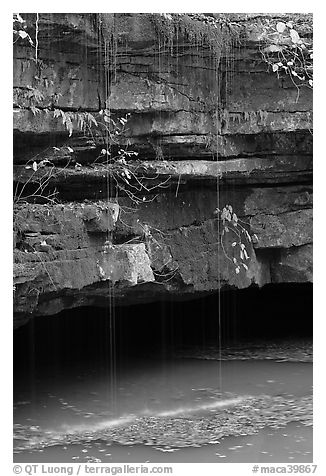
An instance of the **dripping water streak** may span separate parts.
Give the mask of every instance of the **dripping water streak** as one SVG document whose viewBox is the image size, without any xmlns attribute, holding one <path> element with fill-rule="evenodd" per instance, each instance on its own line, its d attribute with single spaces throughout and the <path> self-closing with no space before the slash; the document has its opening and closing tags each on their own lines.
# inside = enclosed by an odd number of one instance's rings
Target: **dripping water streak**
<svg viewBox="0 0 326 476">
<path fill-rule="evenodd" d="M 39 13 L 36 13 L 36 23 L 35 40 L 35 63 L 37 67 L 38 59 L 38 54 L 39 42 L 38 38 L 39 32 Z"/>
<path fill-rule="evenodd" d="M 221 330 L 221 284 L 220 275 L 221 277 L 220 268 L 220 219 L 217 220 L 218 234 L 217 256 L 218 270 L 218 346 L 219 358 L 218 371 L 219 387 L 220 393 L 222 390 L 222 353 Z M 218 163 L 219 157 L 219 141 L 218 143 L 219 135 L 218 122 L 219 100 L 219 93 L 220 89 L 219 78 L 219 59 L 216 52 L 213 52 L 215 64 L 215 68 L 216 100 L 216 160 Z M 216 181 L 216 185 L 217 209 L 220 209 L 220 189 L 219 178 L 217 175 Z"/>
</svg>

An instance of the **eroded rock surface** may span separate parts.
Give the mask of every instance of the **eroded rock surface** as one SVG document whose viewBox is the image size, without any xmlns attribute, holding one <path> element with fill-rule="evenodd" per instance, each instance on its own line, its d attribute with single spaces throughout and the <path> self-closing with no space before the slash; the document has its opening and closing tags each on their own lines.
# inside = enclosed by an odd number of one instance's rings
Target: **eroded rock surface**
<svg viewBox="0 0 326 476">
<path fill-rule="evenodd" d="M 288 75 L 278 76 L 269 69 L 261 54 L 261 45 L 269 42 L 278 21 L 292 20 L 301 38 L 310 46 L 312 39 L 311 16 L 277 14 L 259 15 L 189 16 L 187 29 L 180 16 L 178 38 L 167 34 L 168 20 L 157 14 L 40 14 L 38 21 L 38 58 L 35 62 L 35 49 L 21 38 L 14 45 L 14 233 L 15 323 L 19 325 L 34 315 L 54 314 L 66 308 L 88 305 L 107 305 L 113 292 L 117 303 L 124 304 L 173 296 L 183 299 L 229 286 L 240 288 L 269 283 L 312 281 L 312 90 L 306 87 L 297 88 Z M 245 230 L 256 239 L 245 242 L 249 258 L 237 274 L 233 260 L 238 249 L 232 245 L 236 239 L 232 231 L 222 237 L 223 226 L 215 210 L 231 203 Z M 110 157 L 102 153 L 108 146 L 103 109 L 110 109 L 110 116 L 117 124 L 128 112 L 127 124 L 119 129 L 110 148 Z M 220 37 L 199 36 L 198 31 L 216 21 Z M 25 14 L 27 32 L 35 39 L 36 14 Z M 125 155 L 126 150 L 137 154 Z"/>
</svg>

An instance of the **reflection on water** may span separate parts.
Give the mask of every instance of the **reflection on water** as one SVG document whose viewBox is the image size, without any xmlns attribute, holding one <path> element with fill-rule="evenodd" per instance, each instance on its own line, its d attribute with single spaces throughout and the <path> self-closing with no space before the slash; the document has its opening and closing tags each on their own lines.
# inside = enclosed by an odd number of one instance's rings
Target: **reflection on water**
<svg viewBox="0 0 326 476">
<path fill-rule="evenodd" d="M 173 461 L 178 462 L 242 462 L 277 461 L 312 462 L 311 398 L 312 388 L 312 364 L 307 362 L 241 361 L 223 361 L 221 367 L 218 362 L 211 360 L 180 359 L 160 360 L 137 359 L 129 362 L 120 362 L 116 369 L 116 387 L 112 389 L 106 365 L 72 366 L 66 367 L 63 374 L 48 369 L 33 380 L 21 377 L 15 387 L 14 421 L 15 425 L 15 461 L 42 461 L 53 462 L 80 461 L 122 462 L 126 461 L 143 462 Z M 222 389 L 218 388 L 220 369 L 222 373 Z"/>
</svg>

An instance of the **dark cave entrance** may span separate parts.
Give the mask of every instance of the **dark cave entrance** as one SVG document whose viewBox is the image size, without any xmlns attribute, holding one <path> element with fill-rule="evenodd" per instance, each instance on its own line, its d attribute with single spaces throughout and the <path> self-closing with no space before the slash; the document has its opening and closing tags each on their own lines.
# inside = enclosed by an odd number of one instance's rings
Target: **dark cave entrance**
<svg viewBox="0 0 326 476">
<path fill-rule="evenodd" d="M 243 290 L 221 292 L 219 301 L 219 295 L 215 294 L 188 301 L 166 301 L 115 308 L 112 316 L 106 308 L 88 307 L 68 310 L 54 316 L 35 318 L 14 332 L 14 370 L 19 373 L 33 371 L 46 367 L 54 367 L 63 372 L 66 366 L 88 362 L 109 362 L 113 351 L 112 347 L 114 341 L 114 355 L 117 360 L 131 360 L 138 357 L 151 357 L 168 358 L 176 349 L 188 346 L 204 347 L 219 342 L 218 327 L 218 313 L 221 308 L 221 344 L 231 344 L 258 340 L 268 342 L 291 339 L 311 338 L 313 328 L 312 309 L 312 284 L 282 284 L 264 286 L 261 290 L 255 287 Z"/>
</svg>

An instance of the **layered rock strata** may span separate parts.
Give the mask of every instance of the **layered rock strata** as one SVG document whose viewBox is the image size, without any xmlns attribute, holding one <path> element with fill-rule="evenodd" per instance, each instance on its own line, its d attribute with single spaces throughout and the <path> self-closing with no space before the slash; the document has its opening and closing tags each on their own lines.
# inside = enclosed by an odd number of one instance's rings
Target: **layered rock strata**
<svg viewBox="0 0 326 476">
<path fill-rule="evenodd" d="M 275 40 L 277 22 L 291 21 L 308 48 L 312 38 L 311 16 L 302 14 L 236 15 L 185 15 L 182 19 L 155 14 L 25 14 L 24 18 L 32 41 L 37 36 L 37 49 L 20 37 L 14 46 L 14 293 L 15 324 L 19 325 L 34 315 L 54 314 L 69 307 L 109 305 L 114 294 L 115 303 L 124 305 L 169 297 L 185 299 L 227 287 L 245 288 L 253 284 L 262 286 L 268 283 L 307 282 L 312 281 L 312 91 L 308 86 L 298 87 L 290 76 L 274 74 L 264 59 L 262 48 Z M 251 240 L 245 241 L 249 258 L 237 273 L 233 261 L 238 249 L 234 232 L 221 234 L 225 227 L 217 210 L 231 204 Z"/>
</svg>

